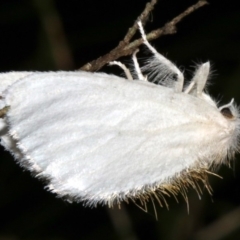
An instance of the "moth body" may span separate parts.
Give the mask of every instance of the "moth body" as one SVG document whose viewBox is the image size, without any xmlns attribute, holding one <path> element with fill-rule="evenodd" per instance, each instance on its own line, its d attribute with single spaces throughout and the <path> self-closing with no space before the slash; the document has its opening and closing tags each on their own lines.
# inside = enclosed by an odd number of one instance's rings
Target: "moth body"
<svg viewBox="0 0 240 240">
<path fill-rule="evenodd" d="M 184 84 L 183 74 L 175 65 L 160 54 L 148 43 L 140 23 L 140 28 L 145 43 L 154 55 L 153 60 L 149 62 L 148 67 L 160 83 L 159 85 L 149 82 L 138 65 L 135 52 L 133 58 L 136 72 L 139 80 L 133 80 L 132 74 L 123 64 L 113 62 L 123 69 L 128 79 L 102 73 L 72 72 L 14 72 L 0 74 L 0 104 L 1 108 L 9 107 L 6 114 L 2 114 L 0 124 L 1 144 L 13 154 L 18 163 L 32 172 L 37 177 L 49 180 L 48 189 L 61 197 L 65 197 L 70 201 L 83 201 L 86 205 L 95 206 L 99 204 L 106 204 L 110 206 L 131 200 L 143 204 L 154 196 L 159 202 L 165 195 L 181 193 L 186 197 L 182 189 L 191 186 L 200 193 L 199 186 L 196 182 L 200 180 L 208 190 L 207 173 L 216 166 L 226 162 L 238 151 L 239 133 L 239 113 L 232 100 L 229 104 L 220 107 L 204 90 L 208 77 L 210 67 L 209 63 L 204 63 L 198 67 L 192 80 L 188 85 Z M 157 60 L 160 68 L 156 69 Z M 176 81 L 173 76 L 177 76 Z"/>
</svg>

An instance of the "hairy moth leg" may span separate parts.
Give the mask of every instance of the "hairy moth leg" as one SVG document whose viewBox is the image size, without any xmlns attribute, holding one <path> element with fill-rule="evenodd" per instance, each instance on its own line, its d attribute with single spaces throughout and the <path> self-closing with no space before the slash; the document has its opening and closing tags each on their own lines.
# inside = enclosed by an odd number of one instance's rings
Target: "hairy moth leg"
<svg viewBox="0 0 240 240">
<path fill-rule="evenodd" d="M 190 83 L 186 89 L 183 91 L 186 93 L 197 96 L 197 97 L 201 97 L 202 93 L 204 89 L 209 75 L 210 69 L 210 64 L 211 63 L 207 62 L 202 64 L 196 69 L 196 71 Z"/>
<path fill-rule="evenodd" d="M 124 72 L 128 80 L 133 80 L 133 78 L 129 69 L 122 63 L 118 61 L 111 61 L 113 62 L 109 62 L 109 64 L 110 66 L 115 65 L 119 66 Z"/>
<path fill-rule="evenodd" d="M 148 48 L 154 55 L 157 60 L 166 67 L 168 71 L 177 75 L 177 82 L 174 88 L 176 92 L 182 92 L 183 89 L 184 77 L 182 73 L 172 62 L 156 51 L 156 50 L 148 41 L 142 25 L 141 21 L 138 22 L 139 29 L 143 39 L 144 43 Z"/>
<path fill-rule="evenodd" d="M 138 48 L 133 54 L 132 56 L 133 64 L 134 62 L 135 71 L 137 74 L 139 80 L 147 81 L 147 77 L 146 77 L 143 75 L 139 66 L 139 63 L 138 63 L 136 55 L 139 50 Z"/>
</svg>

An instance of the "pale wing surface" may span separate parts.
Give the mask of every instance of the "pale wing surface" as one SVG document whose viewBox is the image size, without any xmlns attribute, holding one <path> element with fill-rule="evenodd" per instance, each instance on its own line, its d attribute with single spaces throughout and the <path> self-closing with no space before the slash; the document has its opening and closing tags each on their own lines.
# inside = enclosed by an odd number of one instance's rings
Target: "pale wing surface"
<svg viewBox="0 0 240 240">
<path fill-rule="evenodd" d="M 86 200 L 90 203 L 106 202 L 115 196 L 124 199 L 126 195 L 135 191 L 141 191 L 156 184 L 167 183 L 180 172 L 194 166 L 198 159 L 206 159 L 200 163 L 204 166 L 217 155 L 217 142 L 224 141 L 225 133 L 221 131 L 226 123 L 224 117 L 219 113 L 218 109 L 193 96 L 174 93 L 172 89 L 141 81 L 132 81 L 114 76 L 98 73 L 94 74 L 82 72 L 40 73 L 25 78 L 15 83 L 4 93 L 5 103 L 11 107 L 7 115 L 7 120 L 10 126 L 10 134 L 18 141 L 19 147 L 26 158 L 19 159 L 20 163 L 33 171 L 38 172 L 38 176 L 50 178 L 49 188 L 61 196 L 68 195 L 79 200 Z M 220 119 L 217 123 L 214 119 Z"/>
</svg>

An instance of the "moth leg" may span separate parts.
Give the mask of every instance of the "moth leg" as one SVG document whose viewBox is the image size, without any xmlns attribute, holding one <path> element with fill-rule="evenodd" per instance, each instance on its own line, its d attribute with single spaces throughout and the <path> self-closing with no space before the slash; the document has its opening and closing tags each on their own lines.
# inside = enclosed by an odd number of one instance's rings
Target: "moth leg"
<svg viewBox="0 0 240 240">
<path fill-rule="evenodd" d="M 174 88 L 176 92 L 182 92 L 183 89 L 184 77 L 182 73 L 172 62 L 156 51 L 156 50 L 148 41 L 142 25 L 141 21 L 138 22 L 139 30 L 140 32 L 144 43 L 148 48 L 154 55 L 157 60 L 168 69 L 169 72 L 173 72 L 172 73 L 177 75 L 177 82 Z"/>
<path fill-rule="evenodd" d="M 118 61 L 111 61 L 113 62 L 109 62 L 109 64 L 110 66 L 115 65 L 119 66 L 124 72 L 128 80 L 133 80 L 133 78 L 129 69 L 122 63 Z"/>
<path fill-rule="evenodd" d="M 196 71 L 190 83 L 186 89 L 183 91 L 186 93 L 198 96 L 198 97 L 201 96 L 207 81 L 209 75 L 210 69 L 210 64 L 211 63 L 207 62 L 202 64 L 196 69 Z"/>
<path fill-rule="evenodd" d="M 138 48 L 134 53 L 133 52 L 132 59 L 134 64 L 135 70 L 137 74 L 139 80 L 147 81 L 147 77 L 142 74 L 139 64 L 137 60 L 137 59 L 136 55 L 139 50 Z"/>
</svg>

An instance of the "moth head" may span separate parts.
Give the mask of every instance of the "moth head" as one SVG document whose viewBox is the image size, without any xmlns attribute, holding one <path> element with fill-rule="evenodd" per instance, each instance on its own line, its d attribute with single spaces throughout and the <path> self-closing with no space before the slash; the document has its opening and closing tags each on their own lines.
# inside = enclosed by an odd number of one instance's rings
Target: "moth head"
<svg viewBox="0 0 240 240">
<path fill-rule="evenodd" d="M 228 128 L 231 133 L 231 137 L 229 140 L 229 147 L 230 145 L 228 152 L 229 158 L 233 157 L 232 154 L 233 156 L 235 152 L 240 152 L 240 116 L 238 107 L 234 104 L 234 99 L 232 99 L 231 102 L 218 108 L 220 112 L 227 122 L 228 124 Z"/>
</svg>

